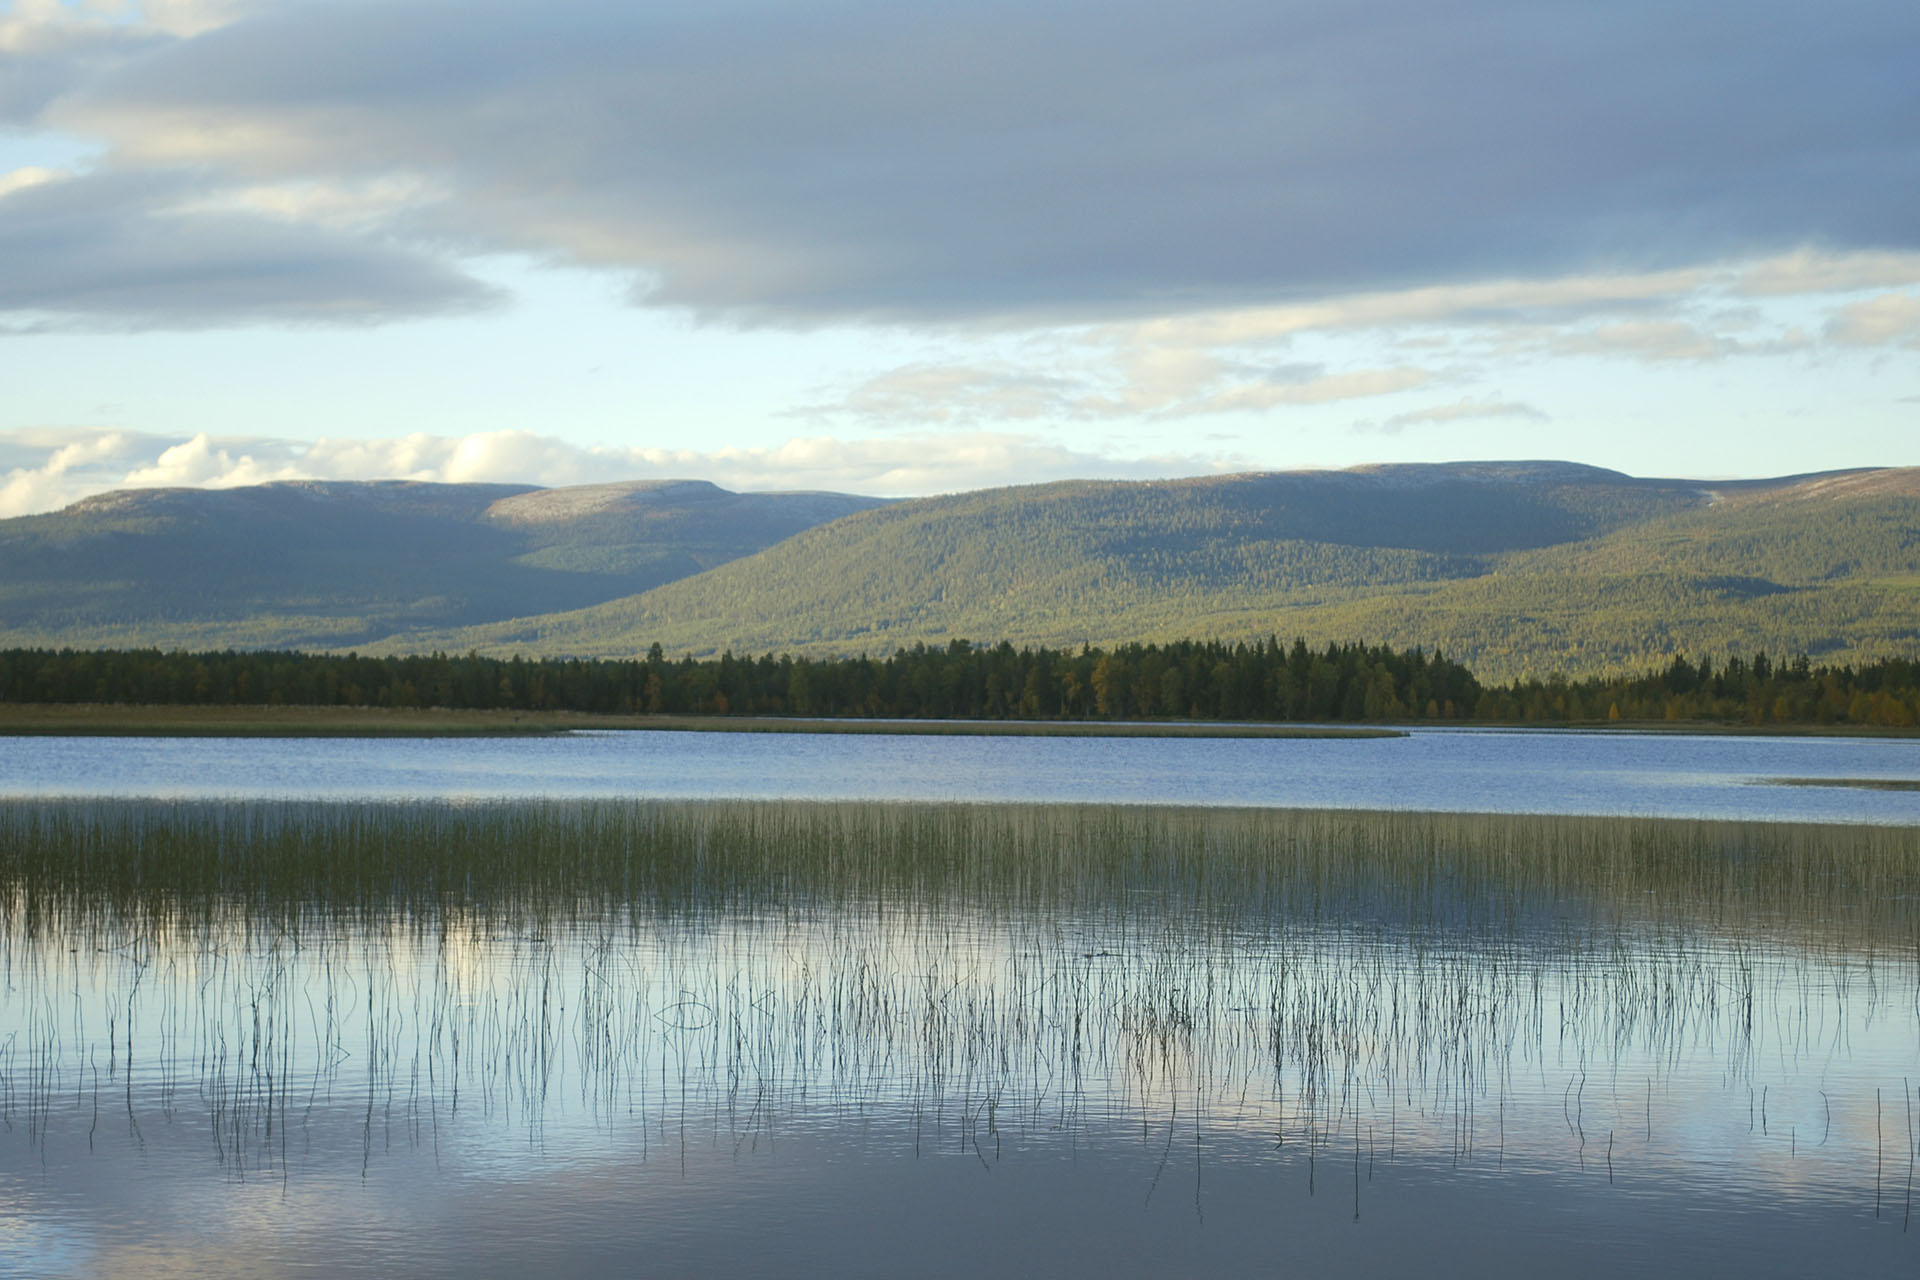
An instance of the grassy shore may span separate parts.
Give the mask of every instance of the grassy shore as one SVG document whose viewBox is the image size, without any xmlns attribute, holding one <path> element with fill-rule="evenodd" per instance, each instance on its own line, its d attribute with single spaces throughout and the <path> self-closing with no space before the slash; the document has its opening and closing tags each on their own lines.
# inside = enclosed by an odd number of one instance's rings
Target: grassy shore
<svg viewBox="0 0 1920 1280">
<path fill-rule="evenodd" d="M 1891 778 L 1832 778 L 1810 777 L 1772 777 L 1758 780 L 1765 785 L 1808 787 L 1832 787 L 1892 791 L 1920 791 L 1920 780 Z"/>
<path fill-rule="evenodd" d="M 773 733 L 845 733 L 982 736 L 1209 738 L 1374 738 L 1406 736 L 1399 730 L 1374 727 L 1285 725 L 1236 722 L 1105 723 L 1101 722 L 855 720 L 832 718 L 658 715 L 612 715 L 567 711 L 494 711 L 349 707 L 112 705 L 102 704 L 0 704 L 0 735 L 84 736 L 433 737 L 548 735 L 588 729 Z"/>
<path fill-rule="evenodd" d="M 1732 736 L 1870 738 L 1920 738 L 1920 728 L 1862 724 L 1797 722 L 1756 724 L 1743 721 L 1714 720 L 1634 720 L 1590 719 L 1516 722 L 1478 721 L 1448 722 L 1459 726 L 1486 729 L 1587 731 Z"/>
</svg>

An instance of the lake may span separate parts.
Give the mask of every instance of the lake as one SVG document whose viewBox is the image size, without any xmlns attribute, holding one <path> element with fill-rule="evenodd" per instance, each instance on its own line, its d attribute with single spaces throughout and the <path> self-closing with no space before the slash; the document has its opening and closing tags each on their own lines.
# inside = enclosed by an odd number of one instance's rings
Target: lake
<svg viewBox="0 0 1920 1280">
<path fill-rule="evenodd" d="M 1920 1031 L 1920 795 L 1853 785 L 1773 786 L 1768 778 L 1904 781 L 1920 776 L 1914 741 L 1419 731 L 1390 740 L 1140 740 L 620 734 L 501 740 L 0 739 L 0 1272 L 37 1275 L 530 1274 L 1267 1274 L 1279 1268 L 1487 1275 L 1689 1273 L 1909 1275 Z"/>
<path fill-rule="evenodd" d="M 1844 786 L 1772 786 L 1769 778 L 1920 781 L 1920 739 L 1829 738 L 1415 728 L 1404 737 L 1359 739 L 1153 739 L 653 732 L 585 732 L 546 737 L 458 739 L 221 739 L 0 737 L 0 795 L 285 798 L 352 800 L 619 797 L 1078 802 L 1601 814 L 1920 823 L 1920 791 L 1884 791 Z"/>
</svg>

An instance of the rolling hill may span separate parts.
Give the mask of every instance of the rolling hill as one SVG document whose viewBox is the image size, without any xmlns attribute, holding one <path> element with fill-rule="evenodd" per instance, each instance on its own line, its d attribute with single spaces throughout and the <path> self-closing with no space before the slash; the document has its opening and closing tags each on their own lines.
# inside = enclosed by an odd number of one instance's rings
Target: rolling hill
<svg viewBox="0 0 1920 1280">
<path fill-rule="evenodd" d="M 585 656 L 633 655 L 657 641 L 670 652 L 883 652 L 955 637 L 1059 645 L 1196 638 L 1249 639 L 1271 635 L 1440 647 L 1491 680 L 1559 671 L 1580 675 L 1643 669 L 1678 652 L 1715 656 L 1764 650 L 1842 661 L 1920 653 L 1920 470 L 1870 470 L 1732 483 L 1646 479 L 1566 463 L 1490 463 L 1391 467 L 1128 483 L 1065 482 L 907 501 L 852 514 L 716 569 L 585 609 L 393 639 L 380 647 Z"/>
<path fill-rule="evenodd" d="M 697 480 L 542 489 L 523 485 L 456 485 L 401 482 L 290 482 L 221 490 L 134 490 L 98 495 L 51 514 L 0 520 L 0 646 L 341 648 L 426 628 L 455 628 L 537 612 L 569 610 L 646 590 L 768 547 L 818 523 L 879 505 L 875 499 L 828 493 L 737 494 Z"/>
<path fill-rule="evenodd" d="M 1063 645 L 1278 636 L 1443 648 L 1487 678 L 1640 671 L 1681 652 L 1697 657 L 1768 650 L 1837 662 L 1920 654 L 1920 469 L 1879 469 L 1739 482 L 1645 479 L 1562 462 L 1492 462 L 1253 474 L 1153 482 L 1072 482 L 1004 488 L 890 503 L 838 494 L 735 494 L 698 481 L 572 487 L 294 482 L 239 489 L 130 491 L 93 497 L 55 514 L 0 521 L 0 646 L 264 648 L 630 657 L 659 642 L 669 653 L 876 653 L 955 638 Z"/>
</svg>

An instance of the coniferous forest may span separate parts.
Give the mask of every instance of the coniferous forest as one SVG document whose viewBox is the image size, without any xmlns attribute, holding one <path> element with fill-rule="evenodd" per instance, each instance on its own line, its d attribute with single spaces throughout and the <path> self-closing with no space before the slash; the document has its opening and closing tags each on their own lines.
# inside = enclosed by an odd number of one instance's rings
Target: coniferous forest
<svg viewBox="0 0 1920 1280">
<path fill-rule="evenodd" d="M 1663 669 L 1638 676 L 1482 684 L 1467 667 L 1440 654 L 1359 644 L 1177 642 L 1069 650 L 953 641 L 943 647 L 914 646 L 881 658 L 814 659 L 779 656 L 668 659 L 657 643 L 643 660 L 496 659 L 474 654 L 384 657 L 269 651 L 178 652 L 23 649 L 0 651 L 0 702 L 67 704 L 345 706 L 535 711 L 953 719 L 1393 722 L 1427 720 L 1527 723 L 1672 720 L 1767 725 L 1844 725 L 1908 728 L 1920 723 L 1920 662 L 1896 659 L 1855 666 L 1815 666 L 1805 657 L 1776 662 L 1763 654 L 1718 664 L 1676 656 Z"/>
</svg>

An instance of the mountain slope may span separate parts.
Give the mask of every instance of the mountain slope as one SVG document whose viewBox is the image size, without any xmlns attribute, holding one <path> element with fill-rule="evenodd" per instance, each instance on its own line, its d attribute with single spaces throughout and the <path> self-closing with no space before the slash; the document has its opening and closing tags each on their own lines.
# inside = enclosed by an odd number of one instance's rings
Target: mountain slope
<svg viewBox="0 0 1920 1280">
<path fill-rule="evenodd" d="M 877 505 L 874 499 L 825 493 L 735 494 L 696 480 L 540 489 L 529 486 L 295 482 L 222 490 L 144 490 L 97 495 L 56 513 L 0 521 L 0 645 L 241 647 L 345 647 L 420 628 L 460 627 L 533 612 L 571 609 L 639 592 L 758 551 L 820 522 Z"/>
<path fill-rule="evenodd" d="M 897 504 L 820 526 L 753 556 L 621 601 L 406 642 L 555 655 L 630 655 L 657 641 L 673 652 L 873 652 L 956 637 L 1058 645 L 1188 637 L 1246 639 L 1275 634 L 1441 647 L 1491 679 L 1556 670 L 1587 673 L 1642 666 L 1672 653 L 1805 652 L 1836 659 L 1920 652 L 1920 471 L 1873 471 L 1722 484 L 1640 479 L 1565 463 L 1494 463 L 1255 475 L 1144 483 L 1069 483 L 995 490 Z"/>
</svg>

